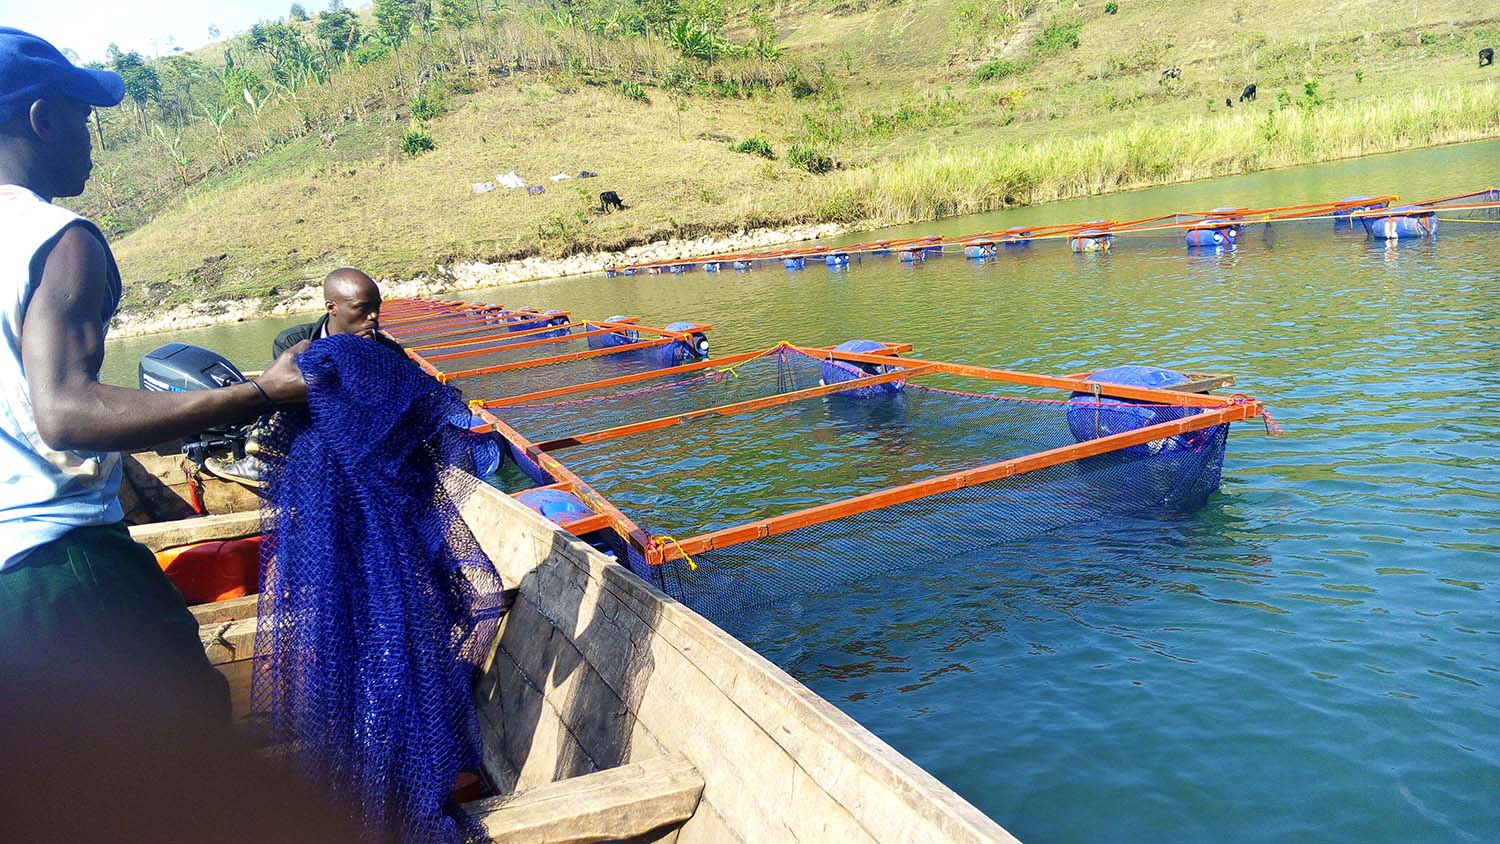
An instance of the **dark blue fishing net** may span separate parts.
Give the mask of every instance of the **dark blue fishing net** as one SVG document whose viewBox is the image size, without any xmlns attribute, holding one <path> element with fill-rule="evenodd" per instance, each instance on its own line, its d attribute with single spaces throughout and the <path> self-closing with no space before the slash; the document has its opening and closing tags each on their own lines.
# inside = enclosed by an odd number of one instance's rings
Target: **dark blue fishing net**
<svg viewBox="0 0 1500 844">
<path fill-rule="evenodd" d="M 459 515 L 459 505 L 473 485 L 471 451 L 475 436 L 451 421 L 469 419 L 459 393 L 427 376 L 402 355 L 368 340 L 342 335 L 316 340 L 297 361 L 308 382 L 309 410 L 290 417 L 272 451 L 264 511 L 266 525 L 252 698 L 256 714 L 266 720 L 272 740 L 291 748 L 308 775 L 355 811 L 355 822 L 377 840 L 391 835 L 408 842 L 449 842 L 482 839 L 450 799 L 456 775 L 481 768 L 481 743 L 472 691 L 478 668 L 489 653 L 501 610 L 501 580 Z"/>
</svg>

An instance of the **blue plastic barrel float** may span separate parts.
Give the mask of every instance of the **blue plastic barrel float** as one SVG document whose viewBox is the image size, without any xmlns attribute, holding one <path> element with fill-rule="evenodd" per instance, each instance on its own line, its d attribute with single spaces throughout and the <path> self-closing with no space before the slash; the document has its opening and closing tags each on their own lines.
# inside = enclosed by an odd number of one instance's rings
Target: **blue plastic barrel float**
<svg viewBox="0 0 1500 844">
<path fill-rule="evenodd" d="M 1234 216 L 1211 216 L 1219 213 L 1228 214 L 1239 210 L 1231 208 L 1221 208 L 1213 210 L 1209 216 L 1189 227 L 1184 236 L 1188 247 L 1229 247 L 1234 245 L 1243 231 L 1243 224 L 1239 218 Z"/>
<path fill-rule="evenodd" d="M 829 360 L 823 361 L 820 385 L 836 384 L 893 371 L 900 367 L 862 362 Z M 897 380 L 869 386 L 860 387 L 834 394 L 858 398 L 866 398 L 899 394 L 904 390 L 904 382 Z M 833 351 L 870 354 L 883 350 L 886 346 L 878 341 L 862 340 L 850 340 L 837 345 Z"/>
<path fill-rule="evenodd" d="M 588 347 L 592 349 L 608 348 L 626 345 L 637 342 L 639 338 L 639 332 L 634 329 L 618 329 L 606 333 L 587 336 Z M 617 323 L 627 318 L 618 314 L 607 318 L 606 322 Z M 585 330 L 595 330 L 601 326 L 590 323 L 585 323 Z"/>
<path fill-rule="evenodd" d="M 1076 253 L 1107 252 L 1112 245 L 1113 237 L 1107 230 L 1099 228 L 1086 228 L 1069 236 L 1069 244 L 1072 251 Z M 1101 224 L 1107 222 L 1102 220 L 1088 221 L 1085 225 Z"/>
<path fill-rule="evenodd" d="M 1001 246 L 1008 250 L 1016 250 L 1029 248 L 1032 244 L 1033 231 L 1024 227 L 1012 227 L 1001 233 L 997 238 Z"/>
<path fill-rule="evenodd" d="M 966 258 L 976 260 L 983 260 L 993 257 L 995 253 L 995 244 L 989 240 L 971 240 L 964 244 L 964 254 Z"/>
<path fill-rule="evenodd" d="M 716 273 L 720 271 L 720 262 L 714 261 L 703 263 L 703 268 L 705 272 Z"/>
<path fill-rule="evenodd" d="M 525 490 L 514 495 L 515 500 L 529 507 L 555 523 L 565 527 L 578 520 L 592 516 L 593 512 L 583 501 L 573 494 L 564 490 L 543 488 Z"/>
<path fill-rule="evenodd" d="M 611 267 L 607 267 L 604 271 L 605 278 L 613 278 L 620 274 L 620 271 L 615 268 Z"/>
<path fill-rule="evenodd" d="M 689 271 L 693 268 L 694 264 L 673 264 L 668 267 L 669 272 L 673 274 L 681 274 Z"/>
<path fill-rule="evenodd" d="M 508 332 L 518 332 L 553 326 L 565 326 L 568 322 L 568 317 L 560 311 L 555 309 L 546 311 L 540 315 L 529 313 L 513 313 L 505 318 L 506 325 Z M 538 334 L 537 338 L 561 336 L 567 333 L 567 328 L 560 328 L 555 331 L 549 331 Z"/>
<path fill-rule="evenodd" d="M 738 272 L 742 272 L 751 270 L 753 266 L 753 260 L 735 260 L 733 263 L 733 269 Z"/>
<path fill-rule="evenodd" d="M 898 252 L 898 262 L 905 264 L 916 264 L 924 262 L 926 258 L 926 251 L 917 245 L 916 247 L 903 247 Z"/>
<path fill-rule="evenodd" d="M 1338 202 L 1343 203 L 1361 203 L 1336 209 L 1332 213 L 1335 228 L 1352 228 L 1354 224 L 1352 214 L 1359 212 L 1384 209 L 1389 204 L 1384 200 L 1365 203 L 1366 200 L 1373 200 L 1370 196 L 1359 195 L 1346 197 Z"/>
<path fill-rule="evenodd" d="M 1074 392 L 1066 413 L 1069 430 L 1079 443 L 1180 418 L 1200 411 L 1193 408 L 1183 408 L 1108 396 L 1095 397 L 1088 392 Z M 1135 365 L 1124 365 L 1101 370 L 1090 376 L 1087 380 L 1101 383 L 1161 389 L 1186 383 L 1189 379 L 1182 373 L 1154 367 Z M 1135 456 L 1149 456 L 1164 451 L 1191 448 L 1184 436 L 1174 436 L 1125 448 L 1123 453 Z"/>
<path fill-rule="evenodd" d="M 634 276 L 638 274 L 639 270 L 633 267 L 629 267 L 624 270 L 624 276 Z"/>
<path fill-rule="evenodd" d="M 805 263 L 804 257 L 800 256 L 784 257 L 782 261 L 784 268 L 788 270 L 800 270 L 804 269 Z"/>
<path fill-rule="evenodd" d="M 492 433 L 477 437 L 473 440 L 470 449 L 476 477 L 484 478 L 494 474 L 499 469 L 502 459 L 501 445 L 497 435 Z M 466 430 L 490 424 L 487 420 L 478 415 L 466 411 L 457 414 L 449 420 L 453 426 Z"/>
<path fill-rule="evenodd" d="M 944 248 L 941 235 L 928 235 L 921 239 L 922 248 L 925 254 L 930 257 L 941 257 L 944 252 Z"/>
<path fill-rule="evenodd" d="M 546 324 L 550 326 L 557 326 L 558 330 L 554 332 L 548 332 L 540 336 L 552 337 L 553 336 L 562 336 L 568 333 L 567 325 L 569 324 L 570 318 L 560 310 L 554 309 L 544 311 L 544 315 L 549 317 Z"/>
<path fill-rule="evenodd" d="M 874 241 L 869 244 L 870 248 L 869 254 L 874 255 L 886 255 L 890 254 L 890 245 L 889 241 L 883 240 Z"/>
<path fill-rule="evenodd" d="M 1382 240 L 1410 239 L 1431 237 L 1437 234 L 1438 222 L 1436 211 L 1429 209 L 1422 209 L 1417 206 L 1401 206 L 1390 209 L 1391 214 L 1374 216 L 1362 216 L 1358 218 L 1369 237 Z"/>
<path fill-rule="evenodd" d="M 648 352 L 654 355 L 658 363 L 665 368 L 707 358 L 709 353 L 709 340 L 703 332 L 692 332 L 687 340 L 676 339 L 665 345 L 651 348 Z M 691 322 L 675 322 L 665 326 L 665 330 L 686 332 L 693 328 L 695 324 Z"/>
<path fill-rule="evenodd" d="M 536 488 L 522 491 L 512 495 L 515 500 L 529 507 L 561 527 L 567 528 L 595 514 L 586 504 L 573 493 L 557 489 Z M 588 533 L 581 537 L 585 542 L 609 556 L 618 560 L 623 554 L 623 550 L 613 531 L 603 530 Z"/>
</svg>

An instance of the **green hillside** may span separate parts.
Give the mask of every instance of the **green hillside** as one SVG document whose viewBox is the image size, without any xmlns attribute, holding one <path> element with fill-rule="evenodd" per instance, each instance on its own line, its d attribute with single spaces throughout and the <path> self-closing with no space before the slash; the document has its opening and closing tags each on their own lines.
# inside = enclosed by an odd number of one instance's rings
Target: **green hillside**
<svg viewBox="0 0 1500 844">
<path fill-rule="evenodd" d="M 873 226 L 1170 181 L 1500 135 L 1500 70 L 1476 67 L 1479 46 L 1500 45 L 1500 19 L 1477 3 L 1435 0 L 1392 16 L 1388 4 L 1129 0 L 1117 4 L 956 0 L 749 5 L 710 0 L 588 0 L 550 7 L 471 4 L 470 0 L 381 0 L 380 10 L 416 10 L 404 36 L 366 11 L 352 17 L 363 37 L 334 44 L 317 19 L 264 28 L 235 41 L 153 63 L 155 94 L 128 57 L 122 59 L 140 101 L 106 114 L 91 189 L 74 204 L 110 230 L 127 283 L 127 312 L 229 297 L 283 297 L 345 263 L 388 278 L 430 273 L 446 263 L 615 249 L 652 240 L 821 220 Z M 512 170 L 548 191 L 539 197 L 508 189 L 476 194 L 471 186 Z M 602 216 L 596 208 L 600 190 L 618 191 L 629 210 Z M 597 171 L 598 179 L 550 182 L 551 173 Z M 1256 101 L 1225 105 L 1252 81 L 1260 89 Z M 730 148 L 753 137 L 774 158 Z"/>
</svg>

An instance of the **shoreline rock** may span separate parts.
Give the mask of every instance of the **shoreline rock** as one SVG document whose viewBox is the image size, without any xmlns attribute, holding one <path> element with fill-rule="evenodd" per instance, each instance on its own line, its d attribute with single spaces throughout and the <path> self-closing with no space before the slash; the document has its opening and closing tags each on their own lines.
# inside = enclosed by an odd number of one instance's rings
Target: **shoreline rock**
<svg viewBox="0 0 1500 844">
<path fill-rule="evenodd" d="M 502 263 L 466 262 L 437 267 L 437 272 L 402 280 L 378 278 L 385 298 L 404 298 L 502 286 L 516 283 L 603 272 L 606 267 L 627 263 L 672 260 L 769 247 L 835 236 L 848 231 L 849 227 L 832 222 L 779 229 L 759 229 L 716 237 L 659 241 L 630 247 L 622 251 L 579 254 L 557 259 L 544 259 L 534 256 Z M 109 329 L 110 339 L 133 337 L 303 313 L 314 313 L 322 309 L 321 289 L 312 284 L 274 302 L 251 298 L 188 303 L 163 312 L 118 315 Z"/>
</svg>

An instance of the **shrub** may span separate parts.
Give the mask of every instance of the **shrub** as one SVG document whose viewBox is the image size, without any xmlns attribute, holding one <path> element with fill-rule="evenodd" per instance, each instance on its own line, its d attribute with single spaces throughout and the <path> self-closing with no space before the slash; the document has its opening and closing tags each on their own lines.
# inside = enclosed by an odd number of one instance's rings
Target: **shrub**
<svg viewBox="0 0 1500 844">
<path fill-rule="evenodd" d="M 411 128 L 403 133 L 400 143 L 401 150 L 409 156 L 413 157 L 436 148 L 435 142 L 425 126 L 419 123 L 414 123 Z"/>
<path fill-rule="evenodd" d="M 439 117 L 447 111 L 447 101 L 446 92 L 441 81 L 437 79 L 433 79 L 423 86 L 408 103 L 411 116 L 415 120 L 423 122 Z"/>
<path fill-rule="evenodd" d="M 1078 36 L 1082 23 L 1074 21 L 1049 23 L 1042 31 L 1035 41 L 1035 49 L 1039 54 L 1046 55 L 1062 51 L 1064 49 L 1075 49 L 1080 45 Z"/>
<path fill-rule="evenodd" d="M 755 155 L 774 160 L 776 156 L 768 141 L 759 136 L 751 136 L 731 146 L 731 150 L 736 152 Z"/>
<path fill-rule="evenodd" d="M 618 88 L 619 92 L 625 97 L 630 100 L 645 103 L 650 103 L 649 98 L 644 88 L 640 83 L 629 80 L 624 80 L 619 83 Z"/>
<path fill-rule="evenodd" d="M 1114 2 L 1107 2 L 1104 7 L 1105 14 L 1113 15 L 1118 12 L 1118 4 Z"/>
<path fill-rule="evenodd" d="M 1325 100 L 1318 92 L 1319 84 L 1317 81 L 1304 81 L 1303 92 L 1304 96 L 1300 106 L 1306 110 L 1313 110 L 1325 104 Z"/>
<path fill-rule="evenodd" d="M 390 53 L 390 48 L 382 44 L 366 44 L 358 49 L 354 54 L 353 61 L 359 67 L 383 58 Z"/>
<path fill-rule="evenodd" d="M 1027 68 L 1027 64 L 1022 61 L 1005 60 L 996 58 L 986 62 L 978 67 L 975 72 L 975 79 L 979 82 L 997 81 L 1024 72 Z"/>
<path fill-rule="evenodd" d="M 811 173 L 817 174 L 829 172 L 834 168 L 832 159 L 813 148 L 794 143 L 788 151 L 788 161 L 793 166 Z"/>
</svg>

